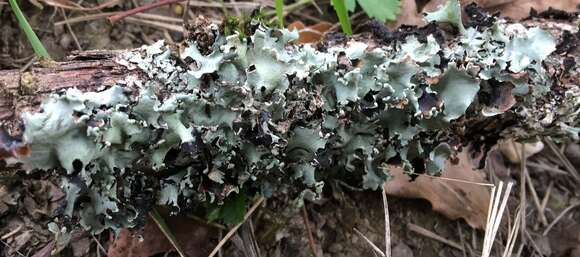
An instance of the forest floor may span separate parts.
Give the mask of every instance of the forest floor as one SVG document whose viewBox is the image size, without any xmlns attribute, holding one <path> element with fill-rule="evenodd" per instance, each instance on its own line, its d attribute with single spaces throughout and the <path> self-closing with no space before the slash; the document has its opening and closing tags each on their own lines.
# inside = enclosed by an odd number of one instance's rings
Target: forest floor
<svg viewBox="0 0 580 257">
<path fill-rule="evenodd" d="M 347 185 L 342 181 L 328 181 L 322 199 L 316 202 L 306 202 L 304 208 L 292 208 L 286 199 L 268 199 L 255 211 L 221 250 L 218 256 L 286 256 L 299 257 L 313 256 L 313 249 L 318 257 L 378 256 L 366 240 L 370 240 L 383 250 L 385 246 L 385 211 L 381 192 L 361 191 Z M 520 206 L 526 206 L 525 226 L 519 231 L 524 238 L 516 243 L 515 256 L 529 256 L 580 257 L 580 185 L 572 181 L 570 173 L 580 171 L 580 145 L 572 143 L 556 145 L 547 140 L 539 152 L 523 161 L 514 156 L 513 148 L 506 147 L 491 154 L 484 170 L 471 170 L 466 163 L 449 168 L 469 175 L 455 178 L 479 182 L 513 181 L 515 185 L 509 200 L 508 209 L 494 245 L 492 256 L 501 256 L 510 226 L 514 224 L 515 210 Z M 202 15 L 218 23 L 227 15 L 247 14 L 259 4 L 272 11 L 273 1 L 263 0 L 251 2 L 235 1 L 190 1 L 187 13 L 184 4 L 175 4 L 158 8 L 112 25 L 106 18 L 118 11 L 134 8 L 151 2 L 146 0 L 119 1 L 21 0 L 21 6 L 34 28 L 54 59 L 61 60 L 73 51 L 96 49 L 131 49 L 160 40 L 179 43 L 183 40 L 182 22 Z M 95 236 L 79 231 L 73 232 L 72 240 L 56 239 L 48 227 L 64 196 L 56 180 L 45 177 L 18 179 L 4 177 L 0 170 L 0 256 L 49 256 L 53 253 L 63 256 L 178 256 L 171 245 L 152 221 L 139 231 L 122 231 L 117 239 L 110 232 Z M 393 257 L 419 256 L 423 257 L 480 256 L 484 234 L 479 221 L 487 214 L 472 214 L 480 210 L 487 210 L 489 190 L 473 184 L 459 185 L 434 179 L 427 179 L 414 187 L 419 193 L 387 191 Z M 208 224 L 195 217 L 165 215 L 165 219 L 189 257 L 206 256 L 230 230 L 218 224 Z M 6 0 L 0 0 L 0 69 L 27 69 L 36 59 L 17 23 Z M 325 32 L 336 32 L 340 30 L 328 1 L 317 1 L 316 5 L 309 3 L 294 6 L 285 17 L 288 23 L 299 21 L 304 24 L 323 26 Z M 521 2 L 536 2 L 535 9 L 546 10 L 549 1 L 503 1 L 508 5 L 488 7 L 490 11 L 502 11 L 504 15 L 517 19 L 526 17 L 530 6 Z M 435 0 L 412 1 L 404 0 L 401 18 L 389 26 L 396 27 L 402 22 L 420 26 L 418 9 L 436 5 Z M 356 12 L 352 21 L 355 32 L 364 32 L 367 19 L 363 13 Z M 315 31 L 306 41 L 321 39 L 322 34 Z M 563 7 L 574 1 L 562 1 L 554 4 Z M 522 195 L 522 173 L 527 181 Z M 459 219 L 449 219 L 454 213 L 459 213 Z M 297 22 L 291 26 L 302 27 Z M 444 195 L 439 198 L 428 195 Z"/>
</svg>

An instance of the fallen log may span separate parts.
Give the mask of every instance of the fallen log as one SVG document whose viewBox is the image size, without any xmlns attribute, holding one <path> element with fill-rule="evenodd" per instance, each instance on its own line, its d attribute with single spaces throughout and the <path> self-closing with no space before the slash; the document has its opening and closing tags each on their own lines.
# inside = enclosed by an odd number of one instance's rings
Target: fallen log
<svg viewBox="0 0 580 257">
<path fill-rule="evenodd" d="M 26 72 L 0 70 L 0 119 L 6 133 L 1 135 L 0 156 L 6 159 L 4 165 L 29 172 L 51 170 L 62 177 L 62 186 L 68 197 L 62 215 L 80 219 L 80 225 L 93 232 L 137 225 L 154 204 L 166 205 L 177 211 L 189 210 L 215 203 L 222 204 L 239 200 L 241 195 L 292 193 L 301 197 L 317 197 L 326 178 L 340 177 L 359 187 L 377 189 L 389 176 L 387 164 L 401 165 L 410 173 L 440 173 L 445 161 L 466 145 L 476 153 L 485 154 L 501 138 L 533 139 L 546 135 L 558 138 L 578 138 L 580 103 L 578 80 L 578 33 L 572 22 L 533 19 L 520 24 L 506 23 L 490 16 L 479 16 L 466 28 L 458 17 L 449 20 L 451 10 L 442 9 L 427 16 L 430 20 L 450 23 L 456 27 L 446 30 L 434 23 L 422 28 L 405 28 L 393 33 L 376 24 L 370 24 L 373 33 L 350 38 L 335 36 L 314 47 L 292 45 L 297 33 L 269 28 L 258 23 L 249 24 L 251 37 L 224 36 L 217 25 L 199 25 L 182 48 L 159 43 L 138 49 L 118 52 L 100 51 L 78 53 L 64 62 L 39 63 Z"/>
</svg>

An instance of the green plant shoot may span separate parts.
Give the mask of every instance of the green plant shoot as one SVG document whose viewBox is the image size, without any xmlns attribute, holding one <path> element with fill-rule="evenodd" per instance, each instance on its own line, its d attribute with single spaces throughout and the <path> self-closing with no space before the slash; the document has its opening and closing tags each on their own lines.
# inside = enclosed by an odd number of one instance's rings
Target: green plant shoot
<svg viewBox="0 0 580 257">
<path fill-rule="evenodd" d="M 279 27 L 282 28 L 284 27 L 284 13 L 283 15 L 284 4 L 283 0 L 275 0 L 275 6 L 277 18 L 278 19 Z"/>
<path fill-rule="evenodd" d="M 26 19 L 24 15 L 20 9 L 18 3 L 14 0 L 9 0 L 9 3 L 13 12 L 16 17 L 20 27 L 24 32 L 34 51 L 37 56 L 42 58 L 51 59 L 49 54 L 40 40 Z"/>
<path fill-rule="evenodd" d="M 333 6 L 335 10 L 342 28 L 343 32 L 348 35 L 353 35 L 352 30 L 348 14 L 347 8 L 346 8 L 344 0 L 331 0 Z"/>
</svg>

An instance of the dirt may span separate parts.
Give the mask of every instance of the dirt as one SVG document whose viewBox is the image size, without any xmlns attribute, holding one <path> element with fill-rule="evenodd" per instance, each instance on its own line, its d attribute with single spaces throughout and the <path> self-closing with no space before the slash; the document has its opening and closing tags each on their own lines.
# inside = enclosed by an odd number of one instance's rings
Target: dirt
<svg viewBox="0 0 580 257">
<path fill-rule="evenodd" d="M 354 229 L 358 230 L 382 250 L 385 244 L 385 224 L 383 203 L 380 192 L 356 191 L 335 182 L 327 184 L 323 199 L 316 202 L 306 202 L 307 223 L 300 209 L 294 209 L 284 204 L 287 199 L 270 199 L 251 217 L 251 225 L 247 222 L 222 250 L 222 256 L 251 256 L 257 252 L 262 256 L 285 256 L 300 257 L 313 256 L 311 249 L 313 244 L 317 257 L 374 256 L 372 248 Z M 28 177 L 24 179 L 11 172 L 0 171 L 0 256 L 50 256 L 51 252 L 64 256 L 84 256 L 127 255 L 111 252 L 114 247 L 112 232 L 93 237 L 81 231 L 74 231 L 72 238 L 56 238 L 54 233 L 48 230 L 48 224 L 58 218 L 57 214 L 63 196 L 56 181 L 49 177 Z M 483 232 L 472 228 L 463 220 L 451 220 L 432 210 L 430 203 L 424 200 L 389 197 L 389 208 L 393 257 L 418 256 L 425 257 L 480 256 Z M 71 24 L 71 30 L 65 25 L 54 25 L 65 18 L 62 11 L 49 5 L 52 1 L 31 1 L 21 1 L 22 8 L 41 39 L 54 59 L 61 60 L 71 51 L 95 49 L 124 49 L 133 48 L 162 39 L 177 42 L 183 38 L 180 33 L 124 21 L 113 26 L 104 18 Z M 541 224 L 534 199 L 527 195 L 527 229 L 529 237 L 519 256 L 580 257 L 580 207 L 568 211 L 544 237 L 543 233 L 548 224 Z M 552 223 L 562 211 L 580 202 L 578 186 L 568 178 L 563 162 L 548 150 L 544 151 L 528 160 L 530 176 L 540 202 L 549 190 L 545 211 L 547 220 Z M 0 0 L 0 69 L 25 68 L 34 58 L 33 52 L 4 0 Z M 206 240 L 205 244 L 196 238 L 191 256 L 206 256 L 228 230 L 212 228 L 212 230 L 200 230 Z M 495 159 L 493 172 L 485 172 L 492 181 L 497 179 L 519 181 L 518 166 Z M 134 233 L 154 234 L 156 239 L 165 241 L 159 243 L 161 251 L 135 250 L 131 256 L 162 255 L 171 248 L 161 233 L 145 229 Z M 92 12 L 64 9 L 68 19 L 114 10 L 124 10 L 134 7 L 131 1 L 118 6 Z M 287 18 L 311 24 L 321 19 L 311 17 L 322 16 L 315 8 L 310 7 Z M 580 146 L 572 144 L 566 147 L 566 154 L 577 170 L 580 169 Z M 220 8 L 195 8 L 195 15 L 202 14 L 213 21 L 223 16 Z M 417 225 L 466 249 L 460 250 L 428 236 L 417 233 Z M 494 246 L 493 256 L 500 256 L 508 231 L 503 225 Z M 175 18 L 181 15 L 176 5 L 157 9 L 151 13 Z M 515 186 L 510 202 L 509 210 L 515 210 L 519 204 L 519 186 Z M 174 222 L 179 219 L 187 224 L 188 217 L 167 217 L 173 227 L 181 227 Z M 185 246 L 189 243 L 187 231 L 178 237 Z M 139 238 L 128 237 L 129 245 L 139 245 Z M 306 223 L 311 226 L 313 242 L 309 242 Z M 83 5 L 96 5 L 96 1 L 84 1 Z M 332 21 L 333 17 L 325 14 L 322 19 Z M 187 226 L 204 227 L 193 221 Z M 332 10 L 325 4 L 322 8 L 326 11 Z M 43 5 L 42 10 L 31 3 Z M 174 250 L 169 256 L 177 256 Z M 507 216 L 514 217 L 513 211 Z M 570 35 L 571 42 L 575 35 Z"/>
</svg>

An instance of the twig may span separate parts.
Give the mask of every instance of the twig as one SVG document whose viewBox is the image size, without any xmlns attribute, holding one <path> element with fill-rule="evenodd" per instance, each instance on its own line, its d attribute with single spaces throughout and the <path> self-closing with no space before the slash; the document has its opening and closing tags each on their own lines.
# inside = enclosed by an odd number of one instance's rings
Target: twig
<svg viewBox="0 0 580 257">
<path fill-rule="evenodd" d="M 452 247 L 457 249 L 461 251 L 464 248 L 461 245 L 455 242 L 442 237 L 437 234 L 422 227 L 412 223 L 408 223 L 407 226 L 410 230 L 421 235 L 435 240 Z"/>
<path fill-rule="evenodd" d="M 76 35 L 72 29 L 72 26 L 68 23 L 68 19 L 64 9 L 60 8 L 59 9 L 64 19 L 64 21 L 69 32 L 79 51 L 83 51 L 83 50 L 78 39 Z"/>
<path fill-rule="evenodd" d="M 192 214 L 187 214 L 186 217 L 209 226 L 216 228 L 219 230 L 224 230 L 228 229 L 224 226 L 223 225 L 212 222 L 210 222 L 205 219 L 199 217 Z"/>
<path fill-rule="evenodd" d="M 134 17 L 128 17 L 127 16 L 126 21 L 137 23 L 143 25 L 147 25 L 149 26 L 161 28 L 183 33 L 184 29 L 180 26 L 169 24 L 161 22 L 152 21 L 139 19 Z"/>
<path fill-rule="evenodd" d="M 551 167 L 543 163 L 539 163 L 528 161 L 527 164 L 528 166 L 544 170 L 550 172 L 554 173 L 556 175 L 565 175 L 570 176 L 569 172 L 567 172 L 556 167 Z"/>
<path fill-rule="evenodd" d="M 466 248 L 465 238 L 464 237 L 463 232 L 459 223 L 460 222 L 456 222 L 459 236 L 460 236 L 460 243 L 462 247 L 462 249 L 463 257 L 467 257 L 467 253 L 465 248 Z"/>
<path fill-rule="evenodd" d="M 105 248 L 104 248 L 100 242 L 93 234 L 89 233 L 92 237 L 94 241 L 95 241 L 98 248 L 97 252 L 98 252 L 102 251 L 105 256 L 107 256 L 107 252 Z M 99 236 L 100 238 L 100 235 Z"/>
<path fill-rule="evenodd" d="M 186 1 L 186 3 L 183 10 L 182 19 L 183 24 L 187 24 L 189 16 L 190 1 Z"/>
<path fill-rule="evenodd" d="M 526 231 L 525 233 L 529 241 L 536 252 L 541 256 L 543 255 L 542 252 L 539 247 L 533 239 L 527 230 Z"/>
<path fill-rule="evenodd" d="M 11 249 L 15 249 L 14 248 L 2 240 L 0 240 L 1 243 L 7 247 Z M 21 256 L 23 257 L 27 257 L 18 250 L 14 251 Z"/>
<path fill-rule="evenodd" d="M 537 209 L 538 209 L 538 214 L 542 225 L 546 226 L 548 223 L 547 219 L 543 210 L 541 207 L 540 201 L 537 195 L 537 193 L 532 183 L 531 178 L 527 169 L 524 169 L 525 174 L 528 188 L 529 188 L 531 194 Z"/>
<path fill-rule="evenodd" d="M 552 228 L 566 213 L 575 208 L 580 206 L 580 203 L 576 203 L 576 204 L 570 206 L 563 210 L 548 226 L 544 231 L 543 234 L 545 237 Z"/>
<path fill-rule="evenodd" d="M 162 6 L 177 3 L 182 1 L 184 0 L 161 0 L 156 2 L 147 4 L 119 13 L 109 17 L 108 20 L 113 24 L 129 16 Z"/>
<path fill-rule="evenodd" d="M 245 215 L 243 221 L 234 226 L 224 237 L 216 246 L 212 251 L 208 257 L 214 257 L 231 237 L 232 237 L 239 228 L 252 214 L 259 206 L 264 200 L 264 197 L 260 197 L 251 207 Z"/>
<path fill-rule="evenodd" d="M 77 17 L 70 18 L 66 21 L 59 21 L 54 23 L 55 26 L 61 26 L 67 24 L 73 24 L 86 21 L 90 21 L 99 19 L 103 18 L 120 13 L 121 12 L 105 12 L 101 13 L 85 15 Z"/>
<path fill-rule="evenodd" d="M 554 181 L 550 181 L 550 182 L 547 189 L 543 199 L 542 198 L 541 207 L 541 211 L 544 212 L 545 212 L 546 207 L 552 191 L 554 185 Z"/>
<path fill-rule="evenodd" d="M 255 232 L 253 223 L 251 219 L 247 221 L 249 226 L 251 239 L 253 243 L 254 249 L 257 255 L 256 257 L 261 257 L 261 253 L 260 248 L 258 244 L 257 239 L 255 235 Z"/>
<path fill-rule="evenodd" d="M 109 17 L 108 19 L 111 23 L 115 23 L 129 16 L 162 6 L 177 3 L 185 0 L 161 0 L 154 3 L 148 4 L 131 9 L 114 15 Z M 260 3 L 247 2 L 233 3 L 217 3 L 197 1 L 189 1 L 186 5 L 190 6 L 205 7 L 230 8 L 254 8 L 260 6 Z M 187 14 L 188 8 L 183 10 Z"/>
<path fill-rule="evenodd" d="M 177 239 L 171 231 L 161 215 L 159 213 L 156 208 L 152 208 L 154 209 L 149 213 L 149 215 L 158 226 L 161 231 L 166 237 L 171 244 L 181 257 L 187 257 L 187 256 L 179 244 Z"/>
<path fill-rule="evenodd" d="M 521 219 L 521 223 L 520 230 L 521 228 L 521 233 L 520 237 L 523 245 L 525 243 L 525 239 L 526 219 L 526 207 L 527 203 L 526 190 L 526 178 L 525 174 L 526 170 L 525 143 L 522 143 L 520 149 L 520 206 L 520 211 L 522 212 Z M 518 148 L 514 146 L 515 150 Z"/>
<path fill-rule="evenodd" d="M 312 252 L 313 256 L 318 257 L 317 251 L 316 250 L 316 246 L 311 229 L 310 224 L 308 217 L 308 214 L 306 209 L 305 204 L 303 204 L 302 209 L 302 214 L 304 225 L 306 230 L 309 243 L 309 246 Z"/>
<path fill-rule="evenodd" d="M 236 4 L 236 0 L 230 0 L 230 2 L 234 5 L 234 9 L 233 7 L 235 14 L 236 12 L 236 16 L 241 17 L 242 14 L 239 8 Z"/>
<path fill-rule="evenodd" d="M 379 247 L 378 247 L 369 239 L 361 232 L 358 229 L 354 228 L 353 228 L 356 233 L 360 236 L 370 245 L 373 250 L 381 256 L 385 257 L 385 255 Z"/>
<path fill-rule="evenodd" d="M 576 181 L 580 183 L 580 177 L 579 173 L 576 169 L 570 162 L 566 156 L 560 151 L 550 137 L 547 137 L 545 140 L 549 148 L 555 153 L 558 158 L 566 168 Z"/>
<path fill-rule="evenodd" d="M 17 228 L 7 233 L 0 238 L 0 240 L 5 240 L 11 237 L 16 234 L 23 228 L 22 224 L 19 224 Z"/>
<path fill-rule="evenodd" d="M 27 71 L 38 59 L 39 58 L 35 55 L 33 55 L 31 59 L 21 68 L 20 67 L 20 71 L 21 73 Z"/>
<path fill-rule="evenodd" d="M 108 1 L 102 4 L 98 5 L 94 7 L 84 7 L 79 4 L 78 4 L 73 1 L 62 1 L 44 0 L 43 2 L 50 6 L 51 6 L 68 10 L 81 11 L 96 11 L 109 7 L 113 6 L 119 3 L 121 1 L 119 0 L 114 0 Z M 68 4 L 72 4 L 73 5 L 68 5 Z"/>
<path fill-rule="evenodd" d="M 404 173 L 410 175 L 428 177 L 434 179 L 445 180 L 455 182 L 470 184 L 475 185 L 491 187 L 491 188 L 495 187 L 495 185 L 490 183 L 483 183 L 475 182 L 464 180 L 451 178 L 441 177 L 434 176 L 426 174 L 413 174 L 406 172 Z"/>
<path fill-rule="evenodd" d="M 385 256 L 387 257 L 391 257 L 391 238 L 390 219 L 389 214 L 387 197 L 385 187 L 385 185 L 383 185 L 382 192 L 383 201 L 385 216 Z"/>
</svg>

